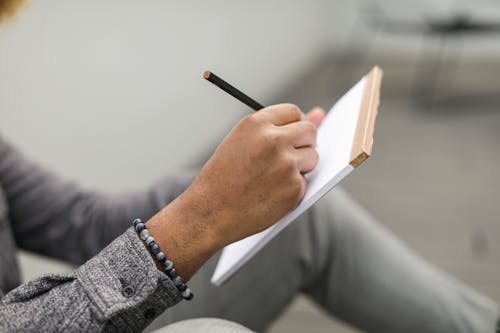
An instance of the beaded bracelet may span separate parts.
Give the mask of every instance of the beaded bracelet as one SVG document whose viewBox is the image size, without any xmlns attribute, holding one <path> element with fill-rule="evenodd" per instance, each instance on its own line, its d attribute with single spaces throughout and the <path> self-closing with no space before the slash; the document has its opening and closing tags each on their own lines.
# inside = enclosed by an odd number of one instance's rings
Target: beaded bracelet
<svg viewBox="0 0 500 333">
<path fill-rule="evenodd" d="M 173 266 L 173 262 L 167 258 L 165 254 L 161 251 L 159 245 L 157 245 L 144 224 L 141 219 L 135 219 L 133 222 L 133 226 L 135 230 L 143 241 L 146 246 L 152 255 L 160 264 L 164 271 L 174 284 L 180 292 L 183 298 L 187 300 L 192 300 L 194 296 L 192 292 L 184 282 L 184 281 Z"/>
</svg>

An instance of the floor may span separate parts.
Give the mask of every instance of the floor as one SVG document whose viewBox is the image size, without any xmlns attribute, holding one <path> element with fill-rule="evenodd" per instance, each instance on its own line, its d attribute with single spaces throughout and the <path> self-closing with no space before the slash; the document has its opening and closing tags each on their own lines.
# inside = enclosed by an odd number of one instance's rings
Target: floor
<svg viewBox="0 0 500 333">
<path fill-rule="evenodd" d="M 500 63 L 472 63 L 462 67 L 455 75 L 452 86 L 446 80 L 438 83 L 433 104 L 425 90 L 416 92 L 414 64 L 396 59 L 380 58 L 379 62 L 385 70 L 382 98 L 376 129 L 374 155 L 342 184 L 384 224 L 425 258 L 446 270 L 500 303 L 500 197 L 500 178 L 497 173 L 500 157 L 498 146 L 500 142 L 500 92 Z M 351 57 L 328 56 L 319 60 L 315 66 L 286 90 L 278 100 L 288 100 L 307 108 L 316 104 L 328 106 L 369 68 L 361 65 Z M 320 332 L 332 332 L 345 333 L 358 331 L 330 318 L 304 297 L 298 297 L 284 315 L 269 328 L 269 333 Z M 22 258 L 23 266 L 31 268 L 25 271 L 25 279 L 47 268 L 46 262 L 24 254 Z M 65 271 L 65 266 L 53 264 L 53 271 Z"/>
</svg>

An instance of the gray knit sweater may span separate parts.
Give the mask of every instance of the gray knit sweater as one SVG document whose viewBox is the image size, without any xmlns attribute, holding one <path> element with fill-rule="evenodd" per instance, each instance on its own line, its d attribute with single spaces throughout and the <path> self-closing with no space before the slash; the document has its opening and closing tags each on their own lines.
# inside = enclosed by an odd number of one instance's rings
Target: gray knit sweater
<svg viewBox="0 0 500 333">
<path fill-rule="evenodd" d="M 120 197 L 115 197 L 84 191 L 73 184 L 62 181 L 27 161 L 0 137 L 0 332 L 95 332 L 100 331 L 135 332 L 143 330 L 153 319 L 169 307 L 175 305 L 181 298 L 175 287 L 166 275 L 157 270 L 151 257 L 132 229 L 125 231 L 135 217 L 148 218 L 185 189 L 192 179 L 191 175 L 186 174 L 167 179 L 148 191 Z M 15 256 L 17 247 L 65 260 L 82 266 L 69 275 L 47 275 L 19 286 L 19 272 Z"/>
</svg>

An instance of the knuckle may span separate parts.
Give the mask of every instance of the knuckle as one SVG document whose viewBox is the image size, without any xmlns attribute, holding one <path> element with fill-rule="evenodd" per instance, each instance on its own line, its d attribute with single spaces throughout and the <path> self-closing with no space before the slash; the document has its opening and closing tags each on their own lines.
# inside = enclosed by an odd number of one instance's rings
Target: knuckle
<svg viewBox="0 0 500 333">
<path fill-rule="evenodd" d="M 304 122 L 306 123 L 306 127 L 308 131 L 312 132 L 316 137 L 317 133 L 317 128 L 312 122 L 308 121 Z"/>
<path fill-rule="evenodd" d="M 266 139 L 268 136 L 272 136 L 274 134 L 269 134 L 267 133 L 273 130 L 273 129 L 268 122 L 265 121 L 264 117 L 255 113 L 245 117 L 239 122 L 238 126 L 240 130 L 257 139 L 262 138 Z"/>
<path fill-rule="evenodd" d="M 238 123 L 235 128 L 239 130 L 241 130 L 245 129 L 250 126 L 251 126 L 252 120 L 247 116 L 243 118 L 238 122 Z"/>
<path fill-rule="evenodd" d="M 304 132 L 305 132 L 312 135 L 316 136 L 317 134 L 317 129 L 315 125 L 312 122 L 308 121 L 303 121 L 303 128 Z"/>
<path fill-rule="evenodd" d="M 314 146 L 315 143 L 317 139 L 317 128 L 311 122 L 307 121 L 301 121 L 295 129 L 296 133 L 296 135 L 301 137 L 304 142 L 304 145 L 310 146 Z"/>
<path fill-rule="evenodd" d="M 290 103 L 284 103 L 279 105 L 280 108 L 287 113 L 295 117 L 300 118 L 302 117 L 302 112 L 298 106 L 294 104 Z"/>
<path fill-rule="evenodd" d="M 282 146 L 280 136 L 275 131 L 271 130 L 261 130 L 257 135 L 256 144 L 249 150 L 249 154 L 250 158 L 254 161 L 279 161 L 275 158 L 278 157 Z"/>
<path fill-rule="evenodd" d="M 268 130 L 260 136 L 262 140 L 265 148 L 269 148 L 273 150 L 280 146 L 282 139 L 280 135 L 276 131 Z"/>
<path fill-rule="evenodd" d="M 317 132 L 317 128 L 313 123 L 309 122 L 306 122 L 308 123 L 307 128 L 307 132 L 309 133 L 310 137 L 314 144 L 315 143 L 316 143 L 318 131 Z"/>
<path fill-rule="evenodd" d="M 299 118 L 301 118 L 302 114 L 302 112 L 298 106 L 294 104 L 286 104 L 287 108 L 287 110 L 295 116 Z"/>
<path fill-rule="evenodd" d="M 281 104 L 275 104 L 277 105 L 272 105 L 263 109 L 260 110 L 254 113 L 254 115 L 259 117 L 260 118 L 268 120 L 273 119 L 273 118 L 276 114 L 276 112 L 282 111 L 283 105 Z"/>
<path fill-rule="evenodd" d="M 260 117 L 256 113 L 245 116 L 241 121 L 241 124 L 244 126 L 255 126 L 259 124 L 260 122 Z"/>
</svg>

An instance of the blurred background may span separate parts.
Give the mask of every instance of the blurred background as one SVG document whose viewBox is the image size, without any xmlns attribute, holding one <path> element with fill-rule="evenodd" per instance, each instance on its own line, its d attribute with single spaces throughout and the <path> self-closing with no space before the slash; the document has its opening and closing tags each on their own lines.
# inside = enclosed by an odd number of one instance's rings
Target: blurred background
<svg viewBox="0 0 500 333">
<path fill-rule="evenodd" d="M 298 1 L 148 1 L 46 0 L 30 2 L 10 23 L 0 26 L 0 119 L 2 135 L 10 139 L 31 158 L 86 187 L 113 192 L 142 188 L 168 173 L 201 163 L 224 135 L 249 110 L 200 78 L 203 70 L 212 70 L 262 103 L 294 102 L 306 110 L 316 105 L 327 108 L 376 63 L 385 70 L 373 157 L 342 184 L 380 221 L 427 259 L 500 303 L 500 178 L 498 174 L 500 133 L 500 3 L 496 1 L 338 1 L 320 0 Z M 357 332 L 327 316 L 307 299 L 300 296 L 285 313 L 268 332 Z M 68 271 L 67 265 L 22 252 L 23 273 L 25 280 L 48 271 Z"/>
</svg>

